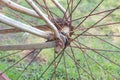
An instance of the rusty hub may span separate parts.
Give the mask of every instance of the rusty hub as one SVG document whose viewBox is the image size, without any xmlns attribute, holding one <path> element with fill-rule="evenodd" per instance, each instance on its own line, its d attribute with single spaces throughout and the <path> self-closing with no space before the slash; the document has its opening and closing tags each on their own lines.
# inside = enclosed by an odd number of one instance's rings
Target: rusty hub
<svg viewBox="0 0 120 80">
<path fill-rule="evenodd" d="M 60 52 L 58 51 L 62 48 L 64 48 L 70 44 L 70 31 L 72 30 L 70 26 L 70 22 L 68 20 L 60 18 L 55 18 L 57 19 L 53 19 L 51 20 L 57 28 L 60 33 L 60 38 L 61 36 L 62 41 L 58 40 L 56 45 L 55 50 L 56 52 Z"/>
</svg>

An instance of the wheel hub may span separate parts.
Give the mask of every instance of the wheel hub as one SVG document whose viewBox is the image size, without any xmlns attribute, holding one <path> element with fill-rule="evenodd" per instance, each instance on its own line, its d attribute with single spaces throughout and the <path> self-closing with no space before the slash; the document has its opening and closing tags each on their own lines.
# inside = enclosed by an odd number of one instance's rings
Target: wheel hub
<svg viewBox="0 0 120 80">
<path fill-rule="evenodd" d="M 51 20 L 57 28 L 60 33 L 60 38 L 61 36 L 62 41 L 58 40 L 56 45 L 55 50 L 57 52 L 59 52 L 60 49 L 63 48 L 67 47 L 70 43 L 70 30 L 71 32 L 70 22 L 68 20 L 60 18 L 55 18 L 57 19 L 53 19 Z"/>
</svg>

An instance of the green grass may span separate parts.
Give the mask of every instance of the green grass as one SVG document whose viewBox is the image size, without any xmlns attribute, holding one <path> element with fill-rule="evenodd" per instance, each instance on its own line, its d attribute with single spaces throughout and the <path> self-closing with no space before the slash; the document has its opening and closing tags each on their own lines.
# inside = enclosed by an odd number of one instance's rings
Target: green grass
<svg viewBox="0 0 120 80">
<path fill-rule="evenodd" d="M 84 56 L 80 50 L 76 49 L 74 49 L 75 56 L 77 61 L 80 63 L 81 67 L 85 68 L 89 73 L 88 65 L 87 67 L 87 65 L 86 60 L 87 58 L 87 60 L 90 64 L 89 65 L 93 75 L 94 75 L 97 80 L 102 80 L 100 79 L 109 80 L 113 80 L 111 76 L 108 74 L 106 74 L 105 70 L 104 70 L 91 59 L 90 58 L 86 56 L 86 58 L 85 60 Z M 46 65 L 41 65 L 43 66 L 38 65 L 38 63 L 34 63 L 30 66 L 29 67 L 25 72 L 21 79 L 19 80 L 38 80 L 38 78 L 42 72 L 43 71 L 46 69 L 47 65 L 48 64 L 52 61 L 53 54 L 51 53 L 53 52 L 49 52 L 45 54 L 45 55 L 49 54 L 48 63 Z M 117 66 L 113 64 L 99 55 L 91 51 L 87 51 L 87 54 L 90 56 L 102 66 L 108 71 L 113 73 L 112 74 L 120 78 L 119 75 L 120 77 L 120 68 Z M 79 76 L 75 73 L 77 73 L 76 68 L 75 64 L 74 66 L 74 62 L 75 61 L 71 60 L 71 58 L 67 56 L 69 55 L 65 55 L 65 57 L 67 65 L 67 69 L 69 77 L 69 79 L 73 79 L 72 78 L 76 79 Z M 7 74 L 12 80 L 16 79 L 25 67 L 27 64 L 23 62 L 17 65 L 17 67 L 13 67 L 13 68 L 6 72 L 6 76 Z M 57 71 L 57 76 L 58 80 L 65 80 L 65 71 L 63 58 L 58 66 Z M 120 54 L 118 53 L 111 53 L 108 52 L 104 53 L 100 53 L 107 57 L 113 61 L 114 61 L 120 64 L 119 58 Z M 12 62 L 8 62 L 5 60 L 1 60 L 0 63 L 1 67 L 0 65 L 0 70 L 6 69 L 6 68 L 12 64 Z M 53 64 L 48 71 L 44 75 L 41 79 L 41 80 L 45 80 L 51 77 L 51 76 L 53 69 Z M 80 67 L 80 73 L 83 80 L 89 80 L 92 78 L 87 76 L 89 74 L 85 73 Z M 104 45 L 99 45 L 106 49 L 111 49 L 111 47 L 107 46 L 105 45 L 107 44 L 102 44 Z M 96 40 L 97 42 L 91 43 L 95 45 L 93 47 L 97 46 L 98 48 L 97 43 L 99 41 Z M 15 58 L 11 56 L 13 60 L 17 61 L 16 58 Z M 68 54 L 70 52 L 69 49 L 67 50 Z M 1 55 L 5 54 L 2 51 Z M 49 49 L 48 51 L 50 51 Z M 72 55 L 71 53 L 70 55 Z"/>
</svg>

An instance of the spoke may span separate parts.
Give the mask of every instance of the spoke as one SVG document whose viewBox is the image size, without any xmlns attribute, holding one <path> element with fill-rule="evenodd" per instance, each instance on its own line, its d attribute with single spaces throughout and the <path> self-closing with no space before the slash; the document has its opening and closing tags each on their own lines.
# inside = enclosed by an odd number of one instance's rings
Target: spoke
<svg viewBox="0 0 120 80">
<path fill-rule="evenodd" d="M 66 76 L 66 80 L 68 80 L 68 76 L 67 67 L 66 61 L 65 54 L 63 55 L 64 65 Z"/>
<path fill-rule="evenodd" d="M 34 1 L 39 5 L 37 6 L 39 6 L 47 13 L 49 10 L 50 15 L 49 13 L 50 16 L 51 13 L 58 17 L 61 17 L 59 16 L 52 11 L 50 11 L 50 9 L 40 4 L 41 3 L 37 0 Z M 47 12 L 46 12 L 46 11 L 47 11 Z"/>
<path fill-rule="evenodd" d="M 42 8 L 43 11 L 44 9 L 45 13 L 47 13 L 49 19 L 51 17 L 49 13 L 49 10 L 45 0 L 43 0 L 43 2 L 45 6 L 41 5 L 39 1 L 38 0 L 34 0 L 34 3 L 35 1 L 38 5 L 38 6 Z"/>
<path fill-rule="evenodd" d="M 100 49 L 88 48 L 80 47 L 74 46 L 72 46 L 70 47 L 77 48 L 88 50 L 92 50 L 91 49 L 96 51 L 100 51 L 109 52 L 118 52 L 119 54 L 120 50 L 110 50 Z"/>
<path fill-rule="evenodd" d="M 89 34 L 93 35 L 94 37 L 118 49 L 120 49 L 120 47 L 117 46 L 103 39 L 96 36 L 95 36 L 92 34 L 90 32 Z M 88 32 L 87 33 L 88 33 Z"/>
<path fill-rule="evenodd" d="M 94 79 L 91 69 L 89 65 L 89 63 L 85 55 L 86 54 L 87 54 L 84 50 L 80 48 L 80 50 L 81 50 L 84 57 L 89 70 L 91 75 L 91 78 L 94 80 Z M 80 44 L 79 46 L 81 46 Z"/>
<path fill-rule="evenodd" d="M 100 25 L 96 25 L 90 29 L 95 28 L 100 27 L 98 28 L 103 27 L 109 27 L 113 25 L 117 25 L 120 24 L 120 22 L 113 22 L 109 23 Z M 75 31 L 73 32 L 81 30 L 82 31 L 88 28 L 78 28 L 70 32 L 72 32 Z M 82 35 L 81 34 L 81 36 L 82 36 Z"/>
<path fill-rule="evenodd" d="M 41 5 L 39 1 L 37 0 L 34 1 L 47 13 L 49 19 L 51 19 L 52 16 L 53 18 L 52 14 L 53 14 L 58 17 L 59 17 L 57 14 L 51 11 L 50 10 L 47 5 L 46 1 L 44 0 L 43 0 L 45 5 L 46 6 Z"/>
<path fill-rule="evenodd" d="M 62 52 L 60 57 L 58 61 L 56 66 L 55 67 L 51 77 L 50 80 L 52 80 L 54 75 L 56 72 L 56 70 L 58 66 L 61 61 L 62 58 L 64 54 L 64 49 L 63 52 Z M 56 76 L 55 75 L 55 77 L 56 77 Z"/>
<path fill-rule="evenodd" d="M 38 79 L 40 79 L 46 72 L 51 66 L 55 61 L 61 54 L 62 52 L 63 54 L 64 49 L 62 49 L 58 54 L 56 57 L 48 66 L 41 74 Z"/>
<path fill-rule="evenodd" d="M 74 64 L 75 64 L 78 75 L 78 78 L 81 80 L 81 78 L 79 68 L 76 62 L 75 63 L 75 59 L 76 59 L 74 54 L 75 54 L 70 44 L 70 49 L 74 59 Z"/>
<path fill-rule="evenodd" d="M 23 74 L 28 68 L 31 64 L 36 58 L 41 51 L 43 49 L 36 50 L 38 49 L 34 50 L 33 54 L 34 52 L 34 54 L 33 58 L 31 60 L 24 69 L 21 73 L 17 78 L 16 80 L 19 80 L 20 78 Z"/>
<path fill-rule="evenodd" d="M 46 0 L 43 0 L 44 3 L 46 7 L 46 12 L 48 16 L 49 19 L 51 17 L 49 11 L 49 9 L 47 5 Z"/>
<path fill-rule="evenodd" d="M 74 61 L 75 61 L 76 65 L 77 63 L 79 67 L 91 77 L 91 74 L 79 64 L 75 58 L 68 54 L 70 53 L 66 52 L 67 55 Z M 94 79 L 95 79 L 95 78 L 94 77 Z"/>
<path fill-rule="evenodd" d="M 112 76 L 113 78 L 114 76 L 114 79 L 118 80 L 118 78 L 114 75 L 112 75 L 114 74 L 108 71 L 102 66 L 100 65 L 102 64 L 100 64 L 94 59 L 87 54 L 86 55 L 98 65 L 106 72 Z"/>
<path fill-rule="evenodd" d="M 70 10 L 71 11 L 69 7 L 68 14 L 70 14 Z M 65 0 L 67 1 L 67 4 L 69 4 L 69 0 Z M 72 1 L 73 1 L 74 0 L 72 0 Z M 71 4 L 70 5 L 71 7 Z"/>
<path fill-rule="evenodd" d="M 110 62 L 118 66 L 119 68 L 120 66 L 120 64 L 119 64 L 115 62 L 103 55 L 99 52 L 94 50 L 87 46 L 83 44 L 78 41 L 74 40 L 74 41 L 83 46 L 87 48 L 92 49 L 90 50 L 99 55 Z"/>
<path fill-rule="evenodd" d="M 100 22 L 112 13 L 117 9 L 120 7 L 119 5 L 118 7 L 117 7 L 106 15 L 99 20 L 94 24 L 85 30 L 80 34 L 73 39 L 72 41 L 76 39 L 77 38 L 82 35 L 90 29 Z"/>
<path fill-rule="evenodd" d="M 14 55 L 23 51 L 18 51 L 13 53 L 0 57 L 0 59 L 6 58 L 6 57 Z"/>
<path fill-rule="evenodd" d="M 67 18 L 68 19 L 69 19 L 77 8 L 81 2 L 83 0 L 79 0 L 77 3 L 77 4 L 71 12 Z M 72 3 L 73 5 L 73 0 Z"/>
<path fill-rule="evenodd" d="M 52 0 L 53 4 L 54 3 L 64 14 L 66 10 L 64 8 L 59 2 L 58 0 Z"/>
<path fill-rule="evenodd" d="M 72 25 L 72 21 L 73 15 L 71 15 L 70 18 L 70 26 L 72 27 L 73 30 L 73 27 L 71 25 Z M 73 9 L 74 0 L 72 0 L 71 6 L 71 10 L 70 11 L 74 10 Z M 69 12 L 69 14 L 70 14 L 70 13 Z"/>
<path fill-rule="evenodd" d="M 66 19 L 67 18 L 66 13 L 67 15 L 67 11 L 69 11 L 71 2 L 73 1 L 71 0 L 69 1 L 70 2 L 66 4 L 68 5 L 64 14 L 63 20 L 64 19 Z"/>
<path fill-rule="evenodd" d="M 88 16 L 86 16 L 80 24 L 76 27 L 74 28 L 77 29 L 89 16 L 101 5 L 104 0 L 100 0 L 102 1 L 90 12 Z"/>
<path fill-rule="evenodd" d="M 26 55 L 22 58 L 10 66 L 1 73 L 0 76 L 4 73 L 8 71 L 8 70 L 12 68 L 16 65 L 21 61 L 23 60 L 28 56 L 33 53 L 34 50 L 32 51 L 28 54 Z"/>
<path fill-rule="evenodd" d="M 100 14 L 109 12 L 115 9 L 110 9 L 108 10 L 103 11 L 95 13 L 94 13 L 88 16 L 90 16 L 92 16 Z M 85 16 L 72 20 L 72 22 L 82 19 L 88 17 L 86 16 Z M 120 8 L 120 7 L 118 8 L 119 10 Z"/>
<path fill-rule="evenodd" d="M 57 67 L 56 63 L 57 65 L 56 59 L 53 64 L 54 70 L 52 76 L 54 75 L 55 76 L 55 80 L 56 80 L 56 65 Z M 56 52 L 54 50 L 54 60 L 56 57 Z"/>
<path fill-rule="evenodd" d="M 120 22 L 113 22 L 115 23 L 110 23 L 99 25 L 94 26 L 93 28 L 104 26 L 115 25 L 116 24 L 120 24 Z"/>
<path fill-rule="evenodd" d="M 99 66 L 109 74 L 116 79 L 118 79 L 118 78 L 108 71 L 102 66 L 101 67 L 101 63 L 100 65 L 96 60 L 91 57 L 86 53 L 83 55 L 86 55 Z M 80 49 L 82 48 L 78 46 L 78 45 L 74 43 L 76 46 L 77 47 Z"/>
<path fill-rule="evenodd" d="M 107 35 L 109 34 L 103 35 L 94 35 L 88 34 L 84 34 L 80 36 L 91 36 L 89 37 L 94 36 L 107 37 L 120 37 L 120 35 Z M 78 35 L 80 34 L 75 34 Z"/>
</svg>

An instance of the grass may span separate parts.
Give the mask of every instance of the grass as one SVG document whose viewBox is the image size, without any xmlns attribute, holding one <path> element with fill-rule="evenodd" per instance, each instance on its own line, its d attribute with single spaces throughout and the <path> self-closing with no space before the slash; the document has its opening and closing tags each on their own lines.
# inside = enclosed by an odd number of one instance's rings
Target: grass
<svg viewBox="0 0 120 80">
<path fill-rule="evenodd" d="M 78 49 L 74 49 L 75 56 L 77 61 L 79 62 L 81 67 L 80 67 L 79 66 L 80 70 L 79 69 L 81 77 L 84 80 L 92 80 L 92 78 L 87 76 L 89 75 L 84 71 L 81 68 L 82 67 L 86 69 L 89 73 L 91 69 L 91 71 L 96 80 L 113 80 L 113 76 L 112 78 L 110 74 L 107 74 L 105 70 L 109 71 L 110 72 L 114 75 L 120 78 L 120 67 L 115 65 L 98 54 L 90 50 L 84 50 L 88 55 L 94 59 L 95 60 L 93 60 L 86 55 L 84 57 L 84 54 Z M 50 64 L 53 59 L 53 49 L 46 49 L 41 52 L 46 58 L 48 62 L 45 64 L 40 65 L 36 62 L 32 63 L 24 73 L 20 79 L 21 80 L 38 80 L 39 77 L 42 72 L 47 68 L 48 64 Z M 79 39 L 80 42 L 92 48 L 104 49 L 109 50 L 115 50 L 115 48 L 108 44 L 103 42 L 100 40 L 96 38 L 92 37 L 82 37 L 82 35 Z M 95 6 L 98 2 L 99 1 L 100 3 L 100 0 L 82 0 L 81 6 L 76 10 L 73 16 L 73 18 L 76 18 L 84 16 L 88 14 Z M 78 78 L 76 67 L 74 64 L 74 61 L 66 54 L 65 53 L 65 57 L 67 65 L 66 64 L 69 80 L 77 80 Z M 16 79 L 27 65 L 27 63 L 23 61 L 5 73 L 11 80 L 16 80 Z M 19 59 L 18 56 L 18 55 L 14 56 L 11 56 L 4 59 L 0 59 L 0 70 L 4 71 L 7 67 L 14 63 Z M 58 78 L 55 80 L 66 80 L 65 78 L 66 76 L 65 71 L 65 67 L 63 57 L 59 65 L 58 64 L 56 76 Z M 110 9 L 119 5 L 120 0 L 119 0 L 116 2 L 113 0 L 105 0 L 104 2 L 96 11 L 106 10 L 110 8 Z M 113 61 L 120 64 L 120 60 L 119 59 L 120 55 L 119 53 L 111 52 L 99 52 L 103 55 L 107 57 Z M 92 32 L 94 34 L 108 34 L 113 31 L 112 30 L 111 28 L 105 28 L 101 29 L 100 28 L 96 29 L 92 29 L 88 32 Z M 100 24 L 104 23 L 104 21 L 111 22 L 120 21 L 119 12 L 114 12 L 113 14 L 108 17 L 110 18 L 105 19 L 103 22 L 99 23 Z M 95 23 L 98 19 L 105 15 L 105 14 L 97 16 L 93 17 L 92 17 L 87 20 L 86 20 L 84 24 L 86 28 L 91 25 Z M 52 75 L 51 75 L 54 69 L 52 65 L 46 73 L 39 79 L 41 80 L 45 80 L 49 79 Z M 29 17 L 25 15 L 21 14 L 22 16 L 28 20 L 36 22 L 37 25 L 42 24 L 44 24 L 41 20 L 37 19 L 33 19 L 33 17 Z M 35 37 L 37 36 L 30 35 L 29 37 L 27 36 L 30 41 L 28 41 L 34 43 L 43 41 L 45 41 L 38 38 Z M 63 15 L 55 6 L 51 5 L 50 6 L 50 10 L 54 12 L 60 16 L 64 16 Z M 110 37 L 100 37 L 102 38 L 118 46 L 119 46 L 120 42 L 114 43 L 113 42 L 114 39 Z M 20 0 L 20 4 L 26 6 L 30 8 L 27 4 L 25 4 L 24 0 Z M 10 53 L 12 52 L 0 52 L 0 56 L 2 56 Z M 66 7 L 65 2 L 64 0 L 60 0 L 61 4 L 65 7 Z M 104 70 L 95 62 L 95 61 L 96 61 L 102 66 L 106 69 Z M 88 61 L 90 68 L 90 70 L 89 70 L 87 65 L 86 60 Z M 69 48 L 66 51 L 72 55 L 72 54 Z M 74 23 L 75 24 L 81 23 L 79 22 L 83 20 L 79 20 Z M 16 43 L 15 39 L 14 41 L 11 41 L 11 45 L 12 44 Z M 17 41 L 21 42 L 24 37 L 22 39 L 18 39 Z M 5 9 L 9 14 L 11 13 L 9 10 Z M 77 4 L 77 0 L 76 0 L 74 4 Z M 76 33 L 80 33 L 80 31 L 76 31 Z M 17 18 L 13 17 L 12 18 L 16 19 Z M 25 21 L 19 20 L 23 22 Z M 21 36 L 22 34 L 18 35 Z M 48 2 L 51 3 L 51 1 Z M 11 17 L 10 15 L 7 16 L 9 16 Z M 113 26 L 112 28 L 114 28 Z M 99 29 L 99 33 L 98 31 Z M 34 36 L 34 40 L 33 38 Z M 10 43 L 9 41 L 8 43 Z M 9 61 L 10 60 L 12 61 Z"/>
<path fill-rule="evenodd" d="M 117 66 L 113 64 L 99 55 L 94 53 L 95 52 L 89 51 L 87 51 L 87 54 L 93 58 L 108 71 L 115 75 L 115 76 L 119 77 L 120 75 L 119 70 L 120 72 L 120 68 Z M 37 63 L 33 63 L 25 72 L 25 73 L 21 79 L 19 80 L 38 80 L 38 78 L 42 72 L 42 71 L 46 69 L 47 65 L 43 64 L 45 65 L 40 65 Z M 104 80 L 102 79 L 109 80 L 113 80 L 111 76 L 108 74 L 106 74 L 105 70 L 104 70 L 92 60 L 88 57 L 86 56 L 87 59 L 90 64 L 89 65 L 92 72 L 96 79 L 101 80 L 101 79 Z M 14 67 L 5 73 L 13 80 L 15 80 L 25 67 L 27 64 L 23 62 L 21 63 L 20 63 L 15 67 Z M 75 73 L 77 73 L 76 68 L 74 64 L 73 60 L 69 59 L 71 58 L 67 56 L 69 55 L 65 55 L 66 59 L 68 75 L 69 75 L 69 79 L 75 79 L 77 78 L 77 74 Z M 75 56 L 77 61 L 79 62 L 81 66 L 85 68 L 85 69 L 89 71 L 89 69 L 88 69 L 86 61 L 81 51 L 77 49 L 74 49 Z M 62 60 L 58 66 L 57 71 L 57 76 L 58 80 L 65 80 L 65 71 L 63 59 Z M 118 53 L 111 53 L 108 52 L 104 53 L 100 53 L 103 54 L 108 57 L 112 60 L 118 63 L 120 63 L 119 58 L 120 54 Z M 6 69 L 9 66 L 13 63 L 15 62 L 8 62 L 5 60 L 1 60 L 0 65 L 3 65 L 1 66 L 0 66 L 0 70 Z M 50 68 L 41 79 L 42 80 L 47 80 L 51 76 L 53 69 L 52 65 Z M 87 74 L 81 69 L 80 68 L 80 73 L 83 80 L 90 80 L 90 77 L 86 76 L 89 74 Z M 47 57 L 48 60 L 48 64 L 47 62 L 48 65 L 51 61 L 53 56 L 52 52 L 48 52 L 50 56 L 49 60 Z M 102 44 L 104 45 L 99 45 L 106 49 L 110 49 L 112 48 L 105 45 L 107 44 Z M 98 47 L 97 44 L 97 43 L 99 41 L 95 40 L 98 41 L 90 44 L 94 44 L 94 47 Z M 6 54 L 2 52 L 1 55 Z M 13 60 L 14 58 L 15 60 L 15 58 L 11 56 Z M 70 52 L 69 50 L 66 52 Z M 71 53 L 70 55 L 72 55 Z M 17 61 L 16 59 L 15 61 Z"/>
</svg>

